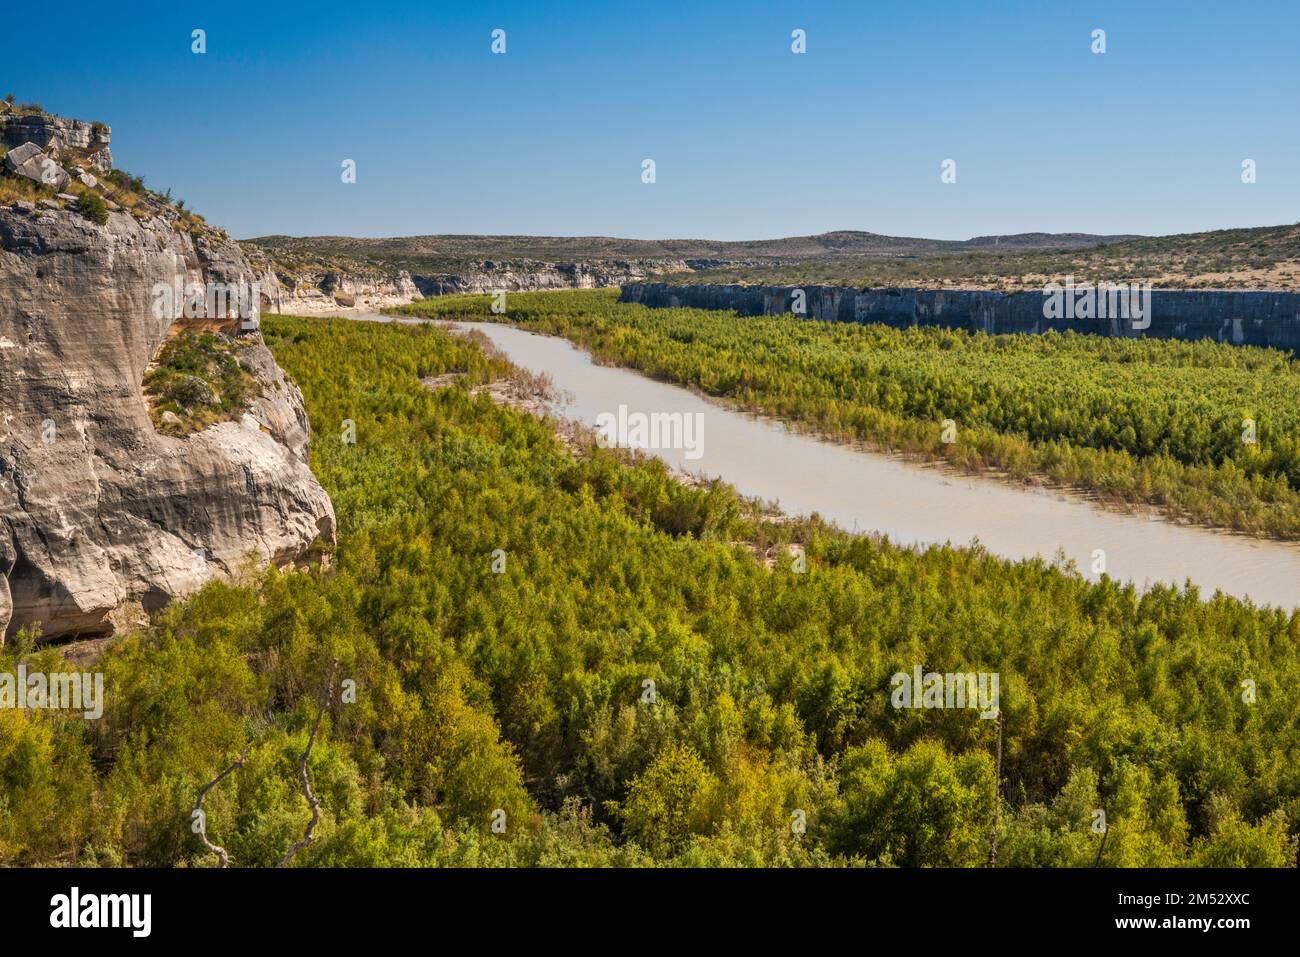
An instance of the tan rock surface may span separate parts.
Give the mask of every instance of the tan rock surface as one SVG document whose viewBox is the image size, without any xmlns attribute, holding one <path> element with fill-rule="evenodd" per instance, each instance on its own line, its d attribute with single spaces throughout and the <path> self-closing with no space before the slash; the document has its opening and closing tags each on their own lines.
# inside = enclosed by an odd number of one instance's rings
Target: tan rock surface
<svg viewBox="0 0 1300 957">
<path fill-rule="evenodd" d="M 39 620 L 47 637 L 111 632 L 114 611 L 136 601 L 151 610 L 241 566 L 249 552 L 278 565 L 301 559 L 317 540 L 333 541 L 335 522 L 331 503 L 307 466 L 308 426 L 300 392 L 279 370 L 257 331 L 239 333 L 240 359 L 261 388 L 242 420 L 222 422 L 184 438 L 161 435 L 154 427 L 142 389 L 143 375 L 173 327 L 178 314 L 154 310 L 156 283 L 253 281 L 253 271 L 237 245 L 213 230 L 193 238 L 164 217 L 139 218 L 115 211 L 101 228 L 70 209 L 53 211 L 18 203 L 0 209 L 0 635 Z"/>
</svg>

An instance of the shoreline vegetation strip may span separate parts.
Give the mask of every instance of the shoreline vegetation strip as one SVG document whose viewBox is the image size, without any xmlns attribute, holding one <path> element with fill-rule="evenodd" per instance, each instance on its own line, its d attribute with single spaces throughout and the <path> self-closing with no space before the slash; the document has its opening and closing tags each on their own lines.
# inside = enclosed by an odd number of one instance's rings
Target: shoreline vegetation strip
<svg viewBox="0 0 1300 957">
<path fill-rule="evenodd" d="M 453 296 L 426 300 L 386 311 L 394 316 L 505 321 L 536 332 L 563 336 L 597 357 L 726 401 L 739 409 L 781 418 L 829 440 L 930 459 L 971 473 L 994 472 L 1014 482 L 1043 483 L 1080 492 L 1099 503 L 1122 508 L 1149 507 L 1172 519 L 1268 538 L 1300 541 L 1300 362 L 1281 351 L 1208 342 L 1114 339 L 1082 335 L 992 336 L 953 330 L 828 323 L 788 316 L 738 317 L 734 313 L 689 309 L 655 309 L 617 302 L 617 290 L 508 294 L 506 316 L 490 313 L 491 296 Z M 956 442 L 944 442 L 943 420 L 956 424 Z"/>
</svg>

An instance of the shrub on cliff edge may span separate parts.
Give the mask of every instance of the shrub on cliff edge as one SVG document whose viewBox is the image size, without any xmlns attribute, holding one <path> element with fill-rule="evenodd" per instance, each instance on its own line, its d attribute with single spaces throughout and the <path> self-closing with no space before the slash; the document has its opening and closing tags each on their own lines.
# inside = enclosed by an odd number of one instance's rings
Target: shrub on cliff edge
<svg viewBox="0 0 1300 957">
<path fill-rule="evenodd" d="M 87 192 L 81 195 L 76 204 L 77 211 L 90 220 L 101 226 L 107 224 L 109 212 L 104 200 L 98 194 Z"/>
</svg>

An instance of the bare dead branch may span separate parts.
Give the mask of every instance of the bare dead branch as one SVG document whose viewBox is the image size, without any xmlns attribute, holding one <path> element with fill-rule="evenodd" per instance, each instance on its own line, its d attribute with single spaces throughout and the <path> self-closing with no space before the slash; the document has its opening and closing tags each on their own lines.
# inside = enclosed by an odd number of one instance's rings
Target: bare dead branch
<svg viewBox="0 0 1300 957">
<path fill-rule="evenodd" d="M 203 802 L 209 792 L 224 779 L 236 770 L 245 766 L 247 758 L 247 748 L 245 748 L 239 758 L 199 790 L 194 810 L 199 816 L 200 826 L 197 833 L 205 847 L 218 856 L 220 869 L 228 867 L 229 859 L 226 849 L 211 842 L 206 833 L 206 819 L 202 811 Z"/>
<path fill-rule="evenodd" d="M 311 819 L 306 826 L 303 837 L 292 845 L 277 866 L 285 867 L 298 852 L 311 844 L 314 839 L 314 830 L 320 819 L 320 802 L 311 789 L 308 771 L 308 761 L 325 712 L 331 703 L 338 665 L 336 658 L 332 666 L 319 708 L 310 732 L 307 744 L 299 759 L 299 775 L 302 789 L 312 813 Z"/>
</svg>

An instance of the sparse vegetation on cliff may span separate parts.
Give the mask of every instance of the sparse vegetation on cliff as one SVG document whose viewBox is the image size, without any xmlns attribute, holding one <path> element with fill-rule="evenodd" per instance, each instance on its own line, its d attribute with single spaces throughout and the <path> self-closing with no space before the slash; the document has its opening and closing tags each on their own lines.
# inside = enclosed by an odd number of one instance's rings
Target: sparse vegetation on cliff
<svg viewBox="0 0 1300 957">
<path fill-rule="evenodd" d="M 109 217 L 109 211 L 103 199 L 97 193 L 87 190 L 82 192 L 77 201 L 76 208 L 83 216 L 99 225 L 105 225 Z"/>
<path fill-rule="evenodd" d="M 44 186 L 24 177 L 0 175 L 0 204 L 7 204 L 15 202 L 36 202 L 42 199 L 52 199 L 56 194 L 56 190 L 50 187 Z"/>
<path fill-rule="evenodd" d="M 17 103 L 13 94 L 9 93 L 4 98 L 4 112 L 14 115 L 37 115 L 45 112 L 40 103 L 34 102 Z"/>
<path fill-rule="evenodd" d="M 255 381 L 239 364 L 238 344 L 217 333 L 183 330 L 163 345 L 155 367 L 144 376 L 144 390 L 151 400 L 153 422 L 159 431 L 175 435 L 185 435 L 221 421 L 237 418 L 247 407 L 256 394 Z"/>
</svg>

